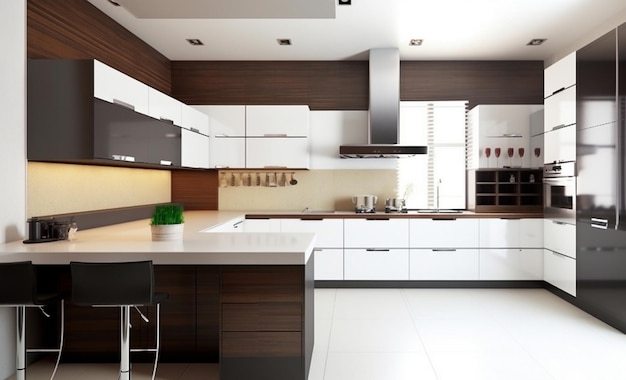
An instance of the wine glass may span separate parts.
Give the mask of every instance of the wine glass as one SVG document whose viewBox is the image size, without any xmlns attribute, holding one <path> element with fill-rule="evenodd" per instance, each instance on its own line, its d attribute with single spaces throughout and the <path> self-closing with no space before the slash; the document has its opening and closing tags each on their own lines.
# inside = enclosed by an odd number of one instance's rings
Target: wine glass
<svg viewBox="0 0 626 380">
<path fill-rule="evenodd" d="M 491 166 L 489 164 L 489 158 L 491 155 L 491 149 L 490 147 L 486 147 L 485 150 L 485 155 L 487 159 L 487 167 Z"/>
<path fill-rule="evenodd" d="M 520 167 L 523 167 L 523 163 L 522 161 L 525 151 L 526 150 L 522 147 L 520 147 L 518 148 L 518 152 L 520 159 Z"/>
<path fill-rule="evenodd" d="M 509 166 L 513 167 L 512 166 L 512 158 L 514 154 L 514 148 L 510 147 L 507 150 L 507 154 L 509 158 Z"/>
<path fill-rule="evenodd" d="M 494 151 L 496 159 L 496 167 L 500 167 L 499 166 L 498 160 L 501 154 L 501 149 L 502 148 L 496 147 Z"/>
</svg>

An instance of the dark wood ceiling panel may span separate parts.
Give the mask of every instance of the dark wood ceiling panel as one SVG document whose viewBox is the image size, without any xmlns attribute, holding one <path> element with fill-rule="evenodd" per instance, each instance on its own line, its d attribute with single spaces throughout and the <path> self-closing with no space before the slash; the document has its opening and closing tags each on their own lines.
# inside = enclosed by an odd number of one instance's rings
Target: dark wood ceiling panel
<svg viewBox="0 0 626 380">
<path fill-rule="evenodd" d="M 65 0 L 61 1 L 41 0 L 27 0 L 27 58 L 84 59 L 97 59 L 157 89 L 169 94 L 171 90 L 171 80 L 170 61 L 164 56 L 88 2 L 84 0 Z"/>
<path fill-rule="evenodd" d="M 401 66 L 401 100 L 468 100 L 470 108 L 480 104 L 543 104 L 543 61 L 402 61 Z"/>
</svg>

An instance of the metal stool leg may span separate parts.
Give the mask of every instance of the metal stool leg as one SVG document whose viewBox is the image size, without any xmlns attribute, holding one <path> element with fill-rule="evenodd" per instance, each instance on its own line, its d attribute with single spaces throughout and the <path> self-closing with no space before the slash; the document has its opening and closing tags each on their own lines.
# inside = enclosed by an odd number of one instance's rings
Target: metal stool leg
<svg viewBox="0 0 626 380">
<path fill-rule="evenodd" d="M 156 338 L 155 357 L 153 370 L 152 375 L 152 380 L 155 380 L 159 356 L 160 342 L 160 303 L 156 303 Z"/>
<path fill-rule="evenodd" d="M 61 317 L 60 333 L 60 337 L 58 353 L 56 363 L 50 379 L 53 380 L 56 374 L 59 365 L 63 347 L 64 343 L 64 301 L 62 298 L 60 302 L 61 304 L 61 314 L 60 319 Z"/>
<path fill-rule="evenodd" d="M 130 306 L 121 306 L 121 350 L 120 373 L 119 380 L 130 380 Z"/>
<path fill-rule="evenodd" d="M 16 369 L 17 367 L 16 376 L 16 380 L 25 380 L 26 358 L 25 326 L 25 316 L 26 306 L 17 306 L 17 312 L 16 316 L 17 320 L 16 352 Z"/>
</svg>

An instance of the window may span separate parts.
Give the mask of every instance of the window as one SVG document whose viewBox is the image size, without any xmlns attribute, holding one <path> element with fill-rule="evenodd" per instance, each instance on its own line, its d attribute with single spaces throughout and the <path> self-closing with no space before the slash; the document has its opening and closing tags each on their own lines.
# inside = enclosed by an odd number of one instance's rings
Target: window
<svg viewBox="0 0 626 380">
<path fill-rule="evenodd" d="M 438 207 L 444 209 L 466 209 L 466 182 L 465 163 L 466 149 L 465 145 L 467 101 L 441 101 L 425 102 L 412 101 L 400 103 L 400 144 L 428 145 L 428 154 L 398 160 L 398 182 L 399 196 L 406 199 L 407 208 L 414 209 L 434 208 Z"/>
</svg>

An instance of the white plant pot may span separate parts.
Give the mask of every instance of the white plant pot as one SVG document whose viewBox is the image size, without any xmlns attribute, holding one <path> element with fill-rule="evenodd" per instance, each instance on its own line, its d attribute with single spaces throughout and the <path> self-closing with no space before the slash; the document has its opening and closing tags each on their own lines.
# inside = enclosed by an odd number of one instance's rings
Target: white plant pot
<svg viewBox="0 0 626 380">
<path fill-rule="evenodd" d="M 184 224 L 172 224 L 170 225 L 151 225 L 152 241 L 164 241 L 181 240 L 183 236 Z"/>
</svg>

